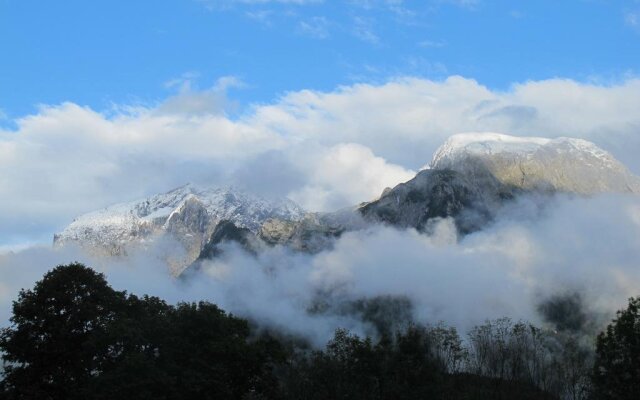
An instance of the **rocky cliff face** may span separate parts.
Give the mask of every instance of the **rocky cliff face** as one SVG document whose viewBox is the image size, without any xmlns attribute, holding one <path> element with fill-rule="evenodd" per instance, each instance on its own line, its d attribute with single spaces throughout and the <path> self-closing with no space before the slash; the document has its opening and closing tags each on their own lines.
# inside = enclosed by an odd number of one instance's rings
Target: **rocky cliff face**
<svg viewBox="0 0 640 400">
<path fill-rule="evenodd" d="M 392 189 L 386 189 L 379 199 L 363 206 L 359 210 L 365 218 L 405 228 L 411 227 L 421 231 L 428 231 L 430 222 L 437 218 L 453 217 L 459 232 L 463 234 L 480 229 L 492 219 L 505 202 L 525 193 L 548 194 L 559 192 L 586 195 L 609 192 L 630 193 L 640 193 L 640 179 L 632 174 L 608 153 L 588 141 L 566 138 L 553 139 L 516 137 L 491 133 L 454 135 L 438 149 L 434 156 L 429 169 L 421 171 L 415 178 Z"/>
<path fill-rule="evenodd" d="M 354 209 L 346 209 L 335 212 L 327 213 L 308 213 L 301 219 L 297 221 L 285 221 L 276 219 L 267 220 L 262 226 L 258 234 L 261 240 L 270 245 L 285 245 L 293 250 L 314 253 L 326 249 L 334 239 L 340 236 L 343 232 L 358 229 L 363 226 L 364 222 Z"/>
<path fill-rule="evenodd" d="M 500 210 L 505 203 L 523 194 L 532 193 L 545 195 L 560 192 L 588 195 L 606 192 L 640 193 L 640 180 L 609 154 L 593 144 L 583 140 L 564 138 L 554 139 L 513 137 L 499 134 L 483 133 L 454 135 L 437 150 L 428 169 L 421 171 L 411 180 L 384 191 L 379 199 L 350 208 L 330 213 L 308 213 L 287 199 L 269 200 L 230 188 L 201 188 L 189 185 L 136 202 L 117 205 L 79 217 L 54 239 L 56 245 L 77 243 L 100 254 L 123 255 L 130 246 L 144 246 L 160 237 L 178 243 L 182 251 L 172 253 L 167 261 L 176 276 L 196 260 L 220 256 L 222 242 L 235 242 L 252 254 L 268 246 L 281 245 L 294 251 L 317 252 L 328 248 L 343 232 L 357 230 L 371 223 L 383 223 L 402 228 L 413 228 L 426 233 L 437 219 L 452 217 L 460 234 L 464 234 L 483 228 Z"/>
<path fill-rule="evenodd" d="M 525 190 L 531 190 L 576 193 L 586 195 L 609 192 L 630 193 L 640 193 L 640 180 L 610 154 L 591 143 L 581 139 L 563 138 L 551 139 L 518 137 L 489 133 L 475 134 L 471 133 L 451 136 L 436 152 L 431 163 L 431 168 L 437 170 L 452 169 L 481 184 L 492 184 L 494 179 L 501 184 Z"/>
<path fill-rule="evenodd" d="M 502 185 L 496 184 L 501 190 L 495 190 L 485 191 L 460 172 L 448 170 L 423 170 L 412 180 L 401 184 L 390 190 L 386 190 L 380 198 L 359 208 L 360 212 L 367 220 L 381 222 L 403 228 L 414 228 L 420 231 L 428 231 L 430 222 L 437 218 L 453 217 L 460 232 L 467 233 L 481 228 L 491 216 L 501 196 L 505 196 L 509 193 Z"/>
<path fill-rule="evenodd" d="M 54 245 L 63 246 L 72 243 L 78 244 L 96 254 L 114 256 L 126 254 L 127 249 L 146 244 L 161 236 L 169 237 L 182 247 L 181 256 L 170 261 L 172 272 L 176 274 L 196 259 L 220 221 L 227 220 L 256 234 L 267 219 L 276 219 L 293 222 L 301 220 L 306 213 L 298 205 L 286 199 L 266 199 L 231 188 L 203 188 L 192 185 L 187 185 L 180 188 L 135 202 L 119 204 L 79 217 L 60 233 L 54 236 Z"/>
</svg>

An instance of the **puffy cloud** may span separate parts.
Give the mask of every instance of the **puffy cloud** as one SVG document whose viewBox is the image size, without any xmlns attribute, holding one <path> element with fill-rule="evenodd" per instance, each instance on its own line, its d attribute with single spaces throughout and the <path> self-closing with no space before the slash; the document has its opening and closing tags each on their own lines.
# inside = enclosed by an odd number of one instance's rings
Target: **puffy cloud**
<svg viewBox="0 0 640 400">
<path fill-rule="evenodd" d="M 640 172 L 637 150 L 640 146 L 640 79 L 631 79 L 607 86 L 559 79 L 518 83 L 506 91 L 494 91 L 470 79 L 454 76 L 439 82 L 405 76 L 380 85 L 358 84 L 326 92 L 306 90 L 288 93 L 271 104 L 256 105 L 232 119 L 225 112 L 231 102 L 224 90 L 240 83 L 234 78 L 223 78 L 212 88 L 200 91 L 193 88 L 190 75 L 172 83 L 180 91 L 156 106 L 129 108 L 125 106 L 103 113 L 71 103 L 42 107 L 38 113 L 15 120 L 17 128 L 0 132 L 0 210 L 0 244 L 39 240 L 68 223 L 76 215 L 120 201 L 133 199 L 179 186 L 187 181 L 216 184 L 239 183 L 269 194 L 289 195 L 310 209 L 328 210 L 374 199 L 384 188 L 408 179 L 415 170 L 428 163 L 434 151 L 449 135 L 461 132 L 488 130 L 520 135 L 581 137 L 595 142 L 629 165 L 633 172 Z"/>
<path fill-rule="evenodd" d="M 356 203 L 355 199 L 371 200 L 379 196 L 383 188 L 395 186 L 397 183 L 407 181 L 414 176 L 415 172 L 387 162 L 382 157 L 376 157 L 370 149 L 362 145 L 351 143 L 337 145 L 325 150 L 319 151 L 302 159 L 296 160 L 300 168 L 306 168 L 309 179 L 308 184 L 303 186 L 301 190 L 290 193 L 292 199 L 313 209 L 335 209 Z"/>
<path fill-rule="evenodd" d="M 239 159 L 281 146 L 282 139 L 272 134 L 241 123 L 235 123 L 221 115 L 161 114 L 154 110 L 145 110 L 132 114 L 120 114 L 110 117 L 71 103 L 53 107 L 44 107 L 39 114 L 18 120 L 18 131 L 4 134 L 0 140 L 2 175 L 0 179 L 0 207 L 9 211 L 0 217 L 0 242 L 11 235 L 30 235 L 43 230 L 50 231 L 69 221 L 75 215 L 119 201 L 134 199 L 154 191 L 161 191 L 185 182 L 214 179 L 223 170 L 219 164 L 231 165 Z"/>
<path fill-rule="evenodd" d="M 240 88 L 244 87 L 244 83 L 238 78 L 233 76 L 228 76 L 219 78 L 214 86 L 206 90 L 198 91 L 193 88 L 193 83 L 197 75 L 187 73 L 181 77 L 165 83 L 166 88 L 179 87 L 179 94 L 172 96 L 167 99 L 156 109 L 156 113 L 161 114 L 189 114 L 193 115 L 212 114 L 223 114 L 235 105 L 229 100 L 226 93 L 229 88 Z"/>
<path fill-rule="evenodd" d="M 640 104 L 640 80 L 632 79 L 613 85 L 602 85 L 559 79 L 529 82 L 513 85 L 507 92 L 493 91 L 471 79 L 454 76 L 439 82 L 415 78 L 400 78 L 381 85 L 359 84 L 340 88 L 328 93 L 309 91 L 294 92 L 284 97 L 276 104 L 256 109 L 254 120 L 274 130 L 296 132 L 297 136 L 311 137 L 324 143 L 342 141 L 359 143 L 368 147 L 377 155 L 397 164 L 416 169 L 428 160 L 435 149 L 452 134 L 468 131 L 498 131 L 516 135 L 549 137 L 568 136 L 590 140 L 612 152 L 636 172 L 640 172 L 640 164 L 635 156 L 636 149 L 640 148 L 640 117 L 634 111 Z"/>
</svg>

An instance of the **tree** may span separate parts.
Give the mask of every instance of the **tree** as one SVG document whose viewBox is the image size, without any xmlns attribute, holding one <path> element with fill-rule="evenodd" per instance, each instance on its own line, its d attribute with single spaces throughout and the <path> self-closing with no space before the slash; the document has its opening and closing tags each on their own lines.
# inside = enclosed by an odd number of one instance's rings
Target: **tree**
<svg viewBox="0 0 640 400">
<path fill-rule="evenodd" d="M 640 399 L 640 297 L 629 299 L 628 307 L 617 312 L 617 316 L 597 338 L 596 347 L 596 358 L 593 373 L 594 390 L 597 398 L 606 399 Z"/>
<path fill-rule="evenodd" d="M 264 377 L 270 373 L 266 364 L 270 360 L 268 356 L 263 354 L 257 344 L 248 342 L 250 331 L 247 321 L 227 314 L 215 305 L 207 302 L 179 304 L 167 314 L 167 332 L 161 340 L 158 361 L 160 366 L 167 374 L 170 383 L 167 388 L 167 399 L 188 398 L 211 399 L 240 399 L 243 395 L 268 390 L 262 383 L 269 380 Z"/>
<path fill-rule="evenodd" d="M 77 262 L 63 266 L 59 266 L 47 273 L 41 281 L 37 282 L 33 290 L 21 290 L 17 301 L 13 302 L 13 315 L 10 320 L 13 325 L 0 331 L 0 349 L 4 353 L 5 375 L 2 385 L 9 398 L 24 399 L 75 399 L 86 398 L 84 390 L 88 381 L 101 372 L 104 365 L 111 355 L 104 341 L 108 328 L 124 305 L 125 293 L 113 290 L 107 283 L 104 276 Z"/>
<path fill-rule="evenodd" d="M 88 386 L 87 392 L 91 394 L 91 399 L 105 399 L 124 398 L 133 400 L 154 399 L 161 399 L 166 398 L 169 379 L 167 371 L 160 366 L 158 362 L 163 342 L 168 330 L 167 317 L 173 308 L 158 298 L 146 296 L 139 298 L 130 294 L 124 307 L 119 311 L 118 315 L 109 326 L 104 337 L 103 345 L 108 347 L 110 356 L 102 365 L 101 373 L 93 377 Z"/>
<path fill-rule="evenodd" d="M 279 343 L 267 337 L 253 338 L 247 321 L 227 314 L 216 306 L 208 303 L 168 305 L 157 297 L 140 297 L 113 290 L 102 275 L 78 263 L 55 267 L 30 290 L 22 290 L 13 305 L 12 326 L 0 331 L 0 350 L 4 353 L 5 373 L 1 386 L 0 398 L 17 399 L 137 399 L 241 399 L 245 396 L 275 398 L 278 387 L 272 369 L 274 363 L 284 359 Z"/>
<path fill-rule="evenodd" d="M 284 398 L 313 400 L 318 399 L 387 400 L 394 399 L 436 399 L 438 392 L 442 390 L 443 368 L 433 355 L 430 332 L 425 327 L 411 326 L 393 336 L 384 336 L 375 344 L 371 338 L 361 338 L 342 329 L 336 331 L 334 337 L 327 345 L 325 351 L 314 351 L 306 357 L 294 358 L 291 362 L 287 377 L 284 381 Z"/>
</svg>

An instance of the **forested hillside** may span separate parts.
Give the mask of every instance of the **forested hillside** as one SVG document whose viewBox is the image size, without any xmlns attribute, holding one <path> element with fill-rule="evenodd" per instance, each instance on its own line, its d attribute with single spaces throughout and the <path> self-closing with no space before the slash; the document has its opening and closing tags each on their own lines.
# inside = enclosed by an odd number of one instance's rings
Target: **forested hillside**
<svg viewBox="0 0 640 400">
<path fill-rule="evenodd" d="M 215 305 L 206 302 L 171 305 L 156 297 L 140 297 L 112 289 L 104 276 L 81 264 L 57 266 L 45 275 L 32 289 L 22 290 L 14 304 L 10 326 L 1 330 L 0 345 L 3 355 L 2 399 L 425 399 L 637 399 L 640 392 L 640 299 L 631 299 L 628 308 L 619 312 L 616 319 L 597 338 L 586 338 L 564 331 L 541 329 L 525 322 L 515 322 L 505 318 L 487 322 L 462 335 L 444 324 L 424 325 L 412 323 L 398 329 L 380 329 L 376 337 L 360 337 L 340 328 L 323 349 L 314 348 L 303 338 L 259 326 L 252 322 L 226 313 Z"/>
</svg>

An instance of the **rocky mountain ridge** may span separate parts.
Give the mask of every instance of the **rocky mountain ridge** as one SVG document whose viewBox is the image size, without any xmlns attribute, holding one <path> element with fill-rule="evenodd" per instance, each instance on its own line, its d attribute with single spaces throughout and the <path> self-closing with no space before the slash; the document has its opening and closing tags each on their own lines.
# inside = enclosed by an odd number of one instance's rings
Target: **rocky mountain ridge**
<svg viewBox="0 0 640 400">
<path fill-rule="evenodd" d="M 467 133 L 452 136 L 435 152 L 429 168 L 439 170 L 449 169 L 462 173 L 470 179 L 479 181 L 483 184 L 495 184 L 494 180 L 501 184 L 524 190 L 530 190 L 575 193 L 586 195 L 608 192 L 631 193 L 640 193 L 640 180 L 610 154 L 592 143 L 581 139 L 561 137 L 554 139 L 531 137 L 517 137 L 494 133 Z"/>
<path fill-rule="evenodd" d="M 126 254 L 128 248 L 146 244 L 162 236 L 168 237 L 177 242 L 182 248 L 182 256 L 171 262 L 172 273 L 178 274 L 197 257 L 220 221 L 227 220 L 254 233 L 258 232 L 265 221 L 272 218 L 294 222 L 302 219 L 306 212 L 293 202 L 287 199 L 267 199 L 231 187 L 221 188 L 208 188 L 189 184 L 168 192 L 137 201 L 119 204 L 78 217 L 60 233 L 54 236 L 54 246 L 63 246 L 70 243 L 81 245 L 97 255 L 117 256 Z"/>
<path fill-rule="evenodd" d="M 286 199 L 269 200 L 230 188 L 203 188 L 189 185 L 136 202 L 120 204 L 79 217 L 54 239 L 55 244 L 78 243 L 95 251 L 110 255 L 124 255 L 128 246 L 144 244 L 159 237 L 170 237 L 183 247 L 184 254 L 170 262 L 174 274 L 179 274 L 195 261 L 220 256 L 223 242 L 235 241 L 251 253 L 267 246 L 282 245 L 294 251 L 317 252 L 330 247 L 333 240 L 344 232 L 360 229 L 370 224 L 382 223 L 404 229 L 413 228 L 426 233 L 439 218 L 453 218 L 460 235 L 481 229 L 494 218 L 504 204 L 521 195 L 532 193 L 547 195 L 560 192 L 587 195 L 609 192 L 640 193 L 640 180 L 610 154 L 591 143 L 580 139 L 560 138 L 556 139 L 516 137 L 492 133 L 454 135 L 435 152 L 429 168 L 419 172 L 414 178 L 384 191 L 380 198 L 354 207 L 330 213 L 310 213 Z"/>
</svg>

